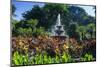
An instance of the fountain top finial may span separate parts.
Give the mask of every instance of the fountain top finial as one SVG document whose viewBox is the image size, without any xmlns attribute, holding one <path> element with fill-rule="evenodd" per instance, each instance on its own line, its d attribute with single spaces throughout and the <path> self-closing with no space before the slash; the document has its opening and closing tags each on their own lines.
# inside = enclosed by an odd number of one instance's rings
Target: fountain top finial
<svg viewBox="0 0 100 67">
<path fill-rule="evenodd" d="M 57 20 L 58 24 L 56 25 L 61 25 L 60 14 L 58 14 Z"/>
</svg>

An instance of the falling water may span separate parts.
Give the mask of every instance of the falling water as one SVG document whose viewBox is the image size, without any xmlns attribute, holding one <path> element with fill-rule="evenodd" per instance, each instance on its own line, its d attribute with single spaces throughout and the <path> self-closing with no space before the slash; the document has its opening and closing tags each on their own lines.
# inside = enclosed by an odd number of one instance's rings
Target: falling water
<svg viewBox="0 0 100 67">
<path fill-rule="evenodd" d="M 61 24 L 61 20 L 60 15 L 59 13 L 57 17 L 57 22 L 55 26 L 52 28 L 52 32 L 53 36 L 65 36 L 65 32 L 63 26 L 65 26 Z"/>
<path fill-rule="evenodd" d="M 59 27 L 61 25 L 60 14 L 58 14 L 57 20 Z"/>
</svg>

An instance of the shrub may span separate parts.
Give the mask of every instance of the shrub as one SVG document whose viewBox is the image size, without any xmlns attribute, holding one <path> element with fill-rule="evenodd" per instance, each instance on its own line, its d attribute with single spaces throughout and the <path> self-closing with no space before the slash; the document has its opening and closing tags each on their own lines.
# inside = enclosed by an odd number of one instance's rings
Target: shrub
<svg viewBox="0 0 100 67">
<path fill-rule="evenodd" d="M 81 61 L 91 61 L 96 60 L 92 57 L 94 56 L 91 54 L 86 53 L 81 59 Z"/>
<path fill-rule="evenodd" d="M 18 51 L 14 52 L 12 59 L 13 57 L 12 62 L 12 64 L 17 65 L 28 65 L 29 61 L 28 60 L 28 54 L 26 55 L 19 54 L 19 52 Z"/>
</svg>

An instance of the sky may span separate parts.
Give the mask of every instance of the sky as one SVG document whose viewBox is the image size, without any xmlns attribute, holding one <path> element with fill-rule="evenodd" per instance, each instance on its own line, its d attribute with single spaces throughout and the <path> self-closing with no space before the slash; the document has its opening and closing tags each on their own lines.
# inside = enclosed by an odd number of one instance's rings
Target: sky
<svg viewBox="0 0 100 67">
<path fill-rule="evenodd" d="M 12 3 L 13 4 L 15 5 L 16 9 L 15 13 L 16 17 L 13 18 L 20 21 L 22 18 L 23 20 L 22 13 L 23 13 L 29 10 L 31 10 L 31 8 L 35 5 L 39 5 L 40 7 L 44 6 L 44 3 L 38 3 L 34 2 L 36 3 L 32 2 L 23 2 L 19 1 L 21 2 L 13 0 Z M 92 6 L 88 6 L 78 5 L 76 6 L 81 7 L 87 12 L 88 15 L 95 16 L 95 12 L 93 11 L 95 11 Z"/>
</svg>

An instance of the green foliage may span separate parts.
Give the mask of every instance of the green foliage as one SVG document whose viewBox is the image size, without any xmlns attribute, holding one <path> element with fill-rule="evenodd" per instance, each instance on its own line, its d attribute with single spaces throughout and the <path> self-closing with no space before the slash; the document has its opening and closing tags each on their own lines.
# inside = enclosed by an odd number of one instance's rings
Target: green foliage
<svg viewBox="0 0 100 67">
<path fill-rule="evenodd" d="M 86 29 L 91 30 L 94 32 L 96 31 L 96 25 L 93 23 L 91 23 L 87 25 L 88 28 Z"/>
<path fill-rule="evenodd" d="M 81 59 L 81 61 L 93 61 L 94 60 L 93 55 L 86 53 Z"/>
<path fill-rule="evenodd" d="M 16 15 L 14 14 L 16 10 L 16 8 L 14 4 L 12 4 L 12 11 L 11 12 L 14 17 Z"/>
<path fill-rule="evenodd" d="M 71 23 L 68 28 L 68 34 L 70 38 L 77 38 L 75 39 L 79 40 L 79 34 L 76 30 L 78 25 L 77 23 Z"/>
<path fill-rule="evenodd" d="M 31 19 L 29 20 L 27 20 L 26 24 L 31 27 L 33 28 L 36 27 L 37 23 L 38 25 L 38 20 L 34 19 L 35 20 Z"/>
<path fill-rule="evenodd" d="M 62 56 L 62 62 L 71 62 L 71 56 L 68 54 L 67 54 L 64 52 Z"/>
<path fill-rule="evenodd" d="M 77 45 L 71 44 L 73 45 L 70 44 L 69 48 L 69 52 L 68 52 L 71 56 L 71 58 L 77 58 L 81 57 L 83 49 L 83 46 L 81 45 Z"/>
<path fill-rule="evenodd" d="M 27 35 L 27 36 L 32 34 L 32 29 L 30 28 L 21 28 L 21 27 L 17 29 L 17 32 L 20 34 L 18 35 L 24 36 L 22 35 Z"/>
<path fill-rule="evenodd" d="M 68 12 L 67 8 L 68 10 L 68 6 L 63 4 L 47 4 L 43 7 L 45 11 L 49 13 L 52 12 L 53 13 L 54 12 L 56 14 L 66 12 Z"/>
<path fill-rule="evenodd" d="M 38 21 L 36 19 L 32 20 L 34 19 L 29 19 L 31 20 L 23 21 L 19 22 L 14 20 L 12 22 L 12 27 L 13 25 L 12 30 L 13 36 L 21 35 L 22 36 L 33 36 L 44 35 L 48 35 L 48 31 L 47 33 L 43 27 L 37 27 Z"/>
<path fill-rule="evenodd" d="M 24 13 L 23 14 L 24 19 L 27 20 L 34 19 L 36 19 L 40 22 L 37 24 L 37 26 L 42 27 L 43 27 L 48 30 L 48 29 L 52 27 L 52 24 L 53 26 L 56 22 L 55 23 L 58 13 L 60 13 L 61 14 L 62 24 L 64 24 L 66 28 L 70 25 L 69 24 L 71 21 L 72 20 L 78 23 L 83 25 L 86 24 L 87 24 L 92 21 L 93 22 L 95 22 L 95 18 L 91 16 L 88 16 L 86 12 L 83 8 L 75 6 L 70 6 L 63 4 L 48 4 L 50 3 L 46 4 L 42 7 L 41 7 L 37 5 L 36 5 L 31 9 L 33 10 L 27 11 Z"/>
<path fill-rule="evenodd" d="M 33 35 L 37 35 L 35 36 L 40 35 L 41 35 L 45 33 L 44 28 L 42 27 L 38 28 L 36 28 L 33 33 Z"/>
<path fill-rule="evenodd" d="M 65 4 L 45 4 L 43 7 L 35 6 L 29 11 L 25 12 L 23 15 L 24 20 L 18 21 L 12 19 L 12 32 L 13 36 L 20 36 L 18 35 L 25 36 L 34 36 L 32 37 L 41 35 L 43 36 L 48 35 L 48 32 L 47 31 L 55 24 L 56 24 L 57 15 L 60 13 L 61 15 L 61 21 L 64 26 L 65 24 L 65 33 L 69 33 L 68 34 L 70 38 L 75 38 L 76 40 L 81 39 L 83 40 L 87 34 L 88 34 L 92 37 L 91 38 L 95 35 L 96 29 L 95 31 L 96 26 L 95 28 L 95 17 L 89 16 L 87 14 L 84 9 L 83 9 L 80 7 L 64 5 Z M 30 57 L 29 56 L 24 54 L 24 55 L 16 51 L 15 53 L 14 51 L 12 58 L 13 56 L 12 63 L 15 65 L 21 65 L 38 64 L 43 64 L 60 63 L 73 62 L 74 60 L 73 61 L 72 57 L 76 57 L 76 58 L 81 56 L 82 52 L 81 54 L 83 48 L 82 48 L 79 46 L 74 46 L 76 47 L 72 46 L 74 47 L 68 49 L 71 49 L 69 50 L 69 54 L 65 52 L 61 54 L 56 55 L 53 57 L 50 56 L 46 53 L 42 54 L 36 53 L 37 54 Z M 93 56 L 91 54 L 88 54 L 84 55 L 81 59 L 81 61 L 90 61 L 94 60 Z M 12 11 L 13 16 L 16 9 L 14 5 L 12 5 L 13 10 Z M 70 23 L 72 19 L 74 21 L 71 25 Z M 90 22 L 94 22 L 94 23 L 90 23 Z M 23 46 L 20 48 L 24 48 Z M 95 47 L 95 42 L 94 45 Z M 83 41 L 81 41 L 83 42 L 85 41 Z M 95 51 L 94 49 L 93 51 Z"/>
<path fill-rule="evenodd" d="M 68 29 L 68 33 L 69 37 L 75 37 L 78 41 L 78 39 L 83 40 L 87 38 L 89 38 L 89 34 L 90 35 L 92 39 L 94 37 L 95 39 L 96 28 L 94 23 L 91 23 L 85 26 L 84 25 L 80 25 L 76 23 L 77 24 L 73 23 L 69 25 Z M 87 35 L 88 35 L 88 36 L 87 36 Z"/>
<path fill-rule="evenodd" d="M 11 20 L 12 24 L 12 36 L 17 36 L 18 32 L 17 31 L 17 26 L 19 23 L 19 21 L 13 19 Z"/>
<path fill-rule="evenodd" d="M 14 52 L 12 59 L 13 57 L 12 62 L 12 63 L 16 65 L 28 65 L 28 61 L 29 63 L 28 59 L 28 55 L 23 55 L 18 53 L 20 52 L 15 51 L 17 52 Z"/>
<path fill-rule="evenodd" d="M 72 61 L 71 56 L 65 53 L 64 52 L 62 56 L 60 56 L 56 55 L 55 57 L 51 57 L 46 54 L 48 53 L 42 54 L 38 54 L 38 53 L 35 55 L 31 57 L 31 60 L 29 56 L 28 58 L 28 55 L 23 55 L 16 51 L 15 53 L 14 51 L 12 62 L 14 65 L 23 65 L 36 64 L 45 64 L 58 63 L 62 63 L 71 62 Z"/>
<path fill-rule="evenodd" d="M 77 26 L 76 32 L 77 31 L 78 32 L 80 36 L 80 40 L 83 40 L 85 38 L 86 32 L 86 27 L 84 26 Z"/>
<path fill-rule="evenodd" d="M 16 20 L 13 19 L 11 20 L 12 24 L 12 29 L 15 29 L 16 28 L 16 24 L 20 23 Z"/>
<path fill-rule="evenodd" d="M 56 19 L 59 12 L 62 16 L 63 15 L 68 12 L 68 6 L 63 4 L 45 4 L 45 6 L 44 7 L 40 7 L 36 5 L 36 6 L 33 7 L 32 10 L 28 11 L 25 13 L 23 13 L 23 16 L 25 20 L 36 19 L 40 22 L 36 25 L 39 27 L 43 27 L 47 30 L 50 28 L 52 28 L 50 27 L 56 23 Z"/>
<path fill-rule="evenodd" d="M 91 23 L 87 25 L 87 28 L 88 32 L 91 36 L 92 39 L 94 34 L 95 36 L 96 31 L 96 25 L 93 23 Z"/>
<path fill-rule="evenodd" d="M 70 6 L 63 4 L 48 4 L 50 3 L 46 4 L 42 7 L 38 6 L 39 5 L 35 5 L 31 10 L 27 11 L 26 12 L 22 14 L 24 19 L 24 22 L 23 20 L 19 22 L 21 23 L 16 24 L 15 27 L 17 27 L 14 31 L 14 33 L 18 34 L 20 33 L 17 33 L 16 29 L 20 27 L 24 28 L 31 27 L 32 29 L 32 33 L 34 33 L 37 31 L 35 30 L 40 31 L 40 29 L 37 29 L 41 27 L 44 28 L 45 31 L 48 31 L 55 23 L 56 25 L 56 23 L 57 16 L 60 12 L 61 16 L 62 21 L 61 19 L 62 24 L 66 25 L 65 26 L 64 29 L 65 27 L 65 33 L 67 34 L 68 31 L 68 35 L 71 37 L 75 37 L 77 39 L 79 38 L 79 34 L 81 39 L 84 37 L 82 36 L 85 36 L 83 32 L 86 31 L 81 27 L 80 26 L 78 32 L 76 32 L 76 27 L 74 26 L 70 26 L 71 19 L 72 21 L 73 19 L 74 23 L 78 23 L 77 24 L 82 26 L 87 25 L 91 22 L 94 22 L 95 24 L 95 17 L 89 16 L 88 16 L 86 12 L 83 8 L 75 6 Z M 89 28 L 91 27 L 89 24 Z M 91 35 L 93 35 L 92 32 Z M 36 33 L 35 35 L 37 35 Z"/>
</svg>

